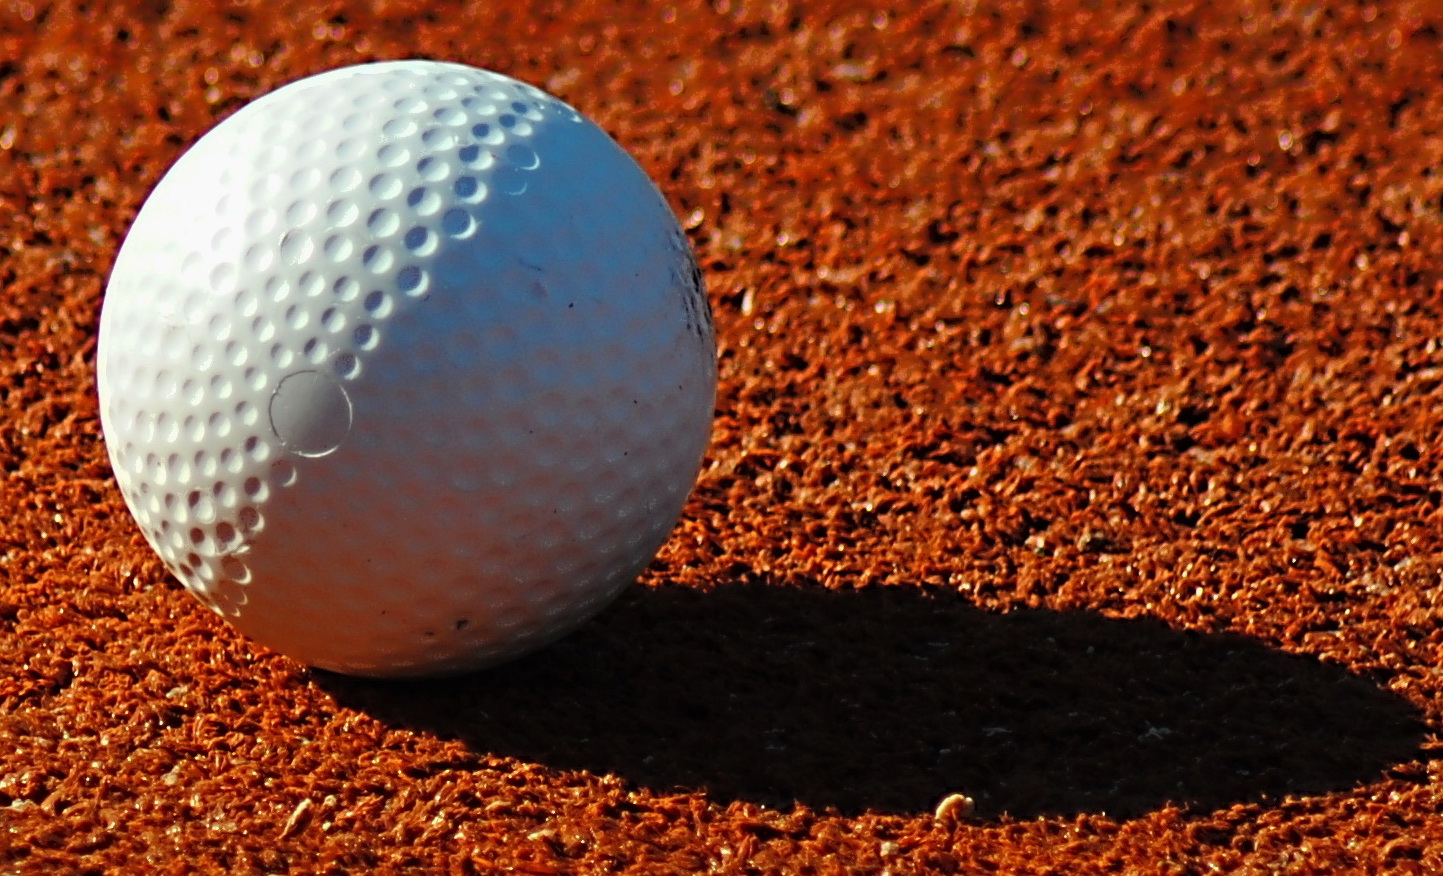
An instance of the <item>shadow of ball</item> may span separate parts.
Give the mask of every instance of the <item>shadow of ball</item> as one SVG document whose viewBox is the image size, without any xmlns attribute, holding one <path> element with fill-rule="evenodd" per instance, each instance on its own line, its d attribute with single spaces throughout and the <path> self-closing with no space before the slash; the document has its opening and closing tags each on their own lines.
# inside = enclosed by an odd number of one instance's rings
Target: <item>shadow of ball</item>
<svg viewBox="0 0 1443 876">
<path fill-rule="evenodd" d="M 322 676 L 318 679 L 340 700 L 390 722 L 462 739 L 476 751 L 518 758 L 554 768 L 612 773 L 648 789 L 702 788 L 719 801 L 737 799 L 772 806 L 804 805 L 846 813 L 928 813 L 949 792 L 975 797 L 978 817 L 1095 814 L 1130 818 L 1172 802 L 1208 811 L 1235 803 L 1347 789 L 1376 779 L 1390 766 L 1418 758 L 1426 727 L 1410 704 L 1343 669 L 1276 651 L 1245 637 L 1178 632 L 1158 622 L 1036 610 L 999 615 L 980 611 L 956 595 L 875 589 L 845 592 L 734 585 L 707 593 L 667 588 L 633 589 L 597 621 L 549 649 L 481 674 L 406 686 Z"/>
</svg>

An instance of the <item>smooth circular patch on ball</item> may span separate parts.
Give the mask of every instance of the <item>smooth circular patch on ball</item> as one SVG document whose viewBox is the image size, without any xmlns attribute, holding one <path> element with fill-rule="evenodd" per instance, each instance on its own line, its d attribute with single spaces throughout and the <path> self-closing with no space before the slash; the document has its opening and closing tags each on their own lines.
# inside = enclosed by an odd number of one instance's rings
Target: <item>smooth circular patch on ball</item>
<svg viewBox="0 0 1443 876">
<path fill-rule="evenodd" d="M 286 449 L 305 457 L 319 457 L 334 452 L 344 441 L 351 429 L 353 413 L 351 400 L 345 388 L 329 375 L 312 369 L 290 374 L 278 384 L 270 399 L 269 414 L 272 431 Z"/>
</svg>

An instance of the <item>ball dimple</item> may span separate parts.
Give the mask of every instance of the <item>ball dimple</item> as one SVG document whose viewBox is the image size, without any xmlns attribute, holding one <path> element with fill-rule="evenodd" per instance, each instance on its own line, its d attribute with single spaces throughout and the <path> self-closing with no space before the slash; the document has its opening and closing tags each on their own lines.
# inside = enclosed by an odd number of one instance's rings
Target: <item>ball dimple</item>
<svg viewBox="0 0 1443 876">
<path fill-rule="evenodd" d="M 329 176 L 329 185 L 334 193 L 343 194 L 353 191 L 363 183 L 363 177 L 360 171 L 352 166 L 347 165 L 336 168 Z"/>
<path fill-rule="evenodd" d="M 366 248 L 362 256 L 362 264 L 373 274 L 383 274 L 391 270 L 395 261 L 393 253 L 385 246 L 375 245 Z"/>
<path fill-rule="evenodd" d="M 235 384 L 232 384 L 231 379 L 223 374 L 216 374 L 211 376 L 211 395 L 217 398 L 229 398 L 235 390 Z"/>
<path fill-rule="evenodd" d="M 475 176 L 459 176 L 453 185 L 453 191 L 460 200 L 472 203 L 478 203 L 484 200 L 486 196 L 486 188 Z"/>
<path fill-rule="evenodd" d="M 508 165 L 498 169 L 493 176 L 496 190 L 506 195 L 517 196 L 523 195 L 527 190 L 529 182 L 527 172 L 523 169 Z"/>
<path fill-rule="evenodd" d="M 173 444 L 178 439 L 180 431 L 179 423 L 165 411 L 157 413 L 153 421 L 156 437 L 161 441 L 168 444 Z"/>
<path fill-rule="evenodd" d="M 235 529 L 231 522 L 222 520 L 215 525 L 215 541 L 216 547 L 223 551 L 235 546 L 235 542 L 240 536 Z"/>
<path fill-rule="evenodd" d="M 381 290 L 373 290 L 367 294 L 363 304 L 366 312 L 375 318 L 384 318 L 390 315 L 393 305 L 391 297 Z M 360 343 L 359 330 L 358 330 L 357 342 Z"/>
<path fill-rule="evenodd" d="M 421 136 L 422 144 L 430 150 L 437 152 L 449 150 L 456 146 L 457 140 L 453 132 L 444 128 L 433 128 L 425 129 Z"/>
<path fill-rule="evenodd" d="M 254 338 L 259 341 L 264 342 L 270 341 L 275 335 L 275 325 L 271 320 L 263 316 L 256 316 L 251 323 L 251 333 Z"/>
<path fill-rule="evenodd" d="M 504 114 L 501 119 L 510 119 L 509 126 L 502 120 L 502 124 L 507 130 L 510 135 L 518 137 L 530 137 L 534 132 L 534 128 L 530 122 L 523 118 L 508 114 Z"/>
<path fill-rule="evenodd" d="M 437 245 L 436 235 L 426 226 L 417 226 L 410 229 L 404 237 L 404 245 L 413 255 L 422 256 L 428 256 L 435 252 Z"/>
<path fill-rule="evenodd" d="M 374 116 L 371 111 L 382 105 L 385 101 L 384 90 L 389 90 L 389 81 L 383 81 L 381 90 L 370 88 L 355 91 L 350 97 L 350 106 L 362 110 L 366 110 L 365 117 Z"/>
<path fill-rule="evenodd" d="M 332 286 L 332 294 L 336 301 L 349 302 L 355 300 L 360 294 L 360 285 L 358 280 L 348 275 L 338 277 Z"/>
<path fill-rule="evenodd" d="M 282 488 L 293 486 L 297 479 L 297 471 L 294 465 L 287 460 L 281 459 L 272 463 L 269 470 L 270 481 L 277 487 Z"/>
<path fill-rule="evenodd" d="M 259 296 L 253 288 L 246 287 L 239 290 L 234 297 L 236 311 L 242 318 L 254 318 L 259 311 L 260 307 Z"/>
<path fill-rule="evenodd" d="M 190 347 L 190 370 L 196 374 L 205 374 L 215 363 L 215 351 L 206 343 L 196 343 Z"/>
<path fill-rule="evenodd" d="M 472 135 L 480 144 L 488 146 L 498 146 L 504 143 L 506 139 L 506 132 L 498 125 L 483 122 L 473 125 L 471 131 Z"/>
<path fill-rule="evenodd" d="M 202 322 L 211 302 L 211 296 L 202 289 L 192 289 L 184 294 L 180 312 L 188 323 L 195 324 Z"/>
<path fill-rule="evenodd" d="M 308 325 L 311 316 L 310 309 L 306 306 L 299 304 L 291 304 L 284 310 L 284 319 L 289 328 L 296 331 L 300 331 Z"/>
<path fill-rule="evenodd" d="M 287 207 L 285 214 L 287 223 L 293 227 L 309 223 L 315 218 L 318 212 L 318 207 L 314 201 L 305 199 L 299 199 L 291 202 Z"/>
<path fill-rule="evenodd" d="M 447 211 L 442 218 L 441 225 L 443 232 L 451 237 L 460 239 L 470 236 L 476 227 L 475 221 L 468 211 L 460 209 L 453 209 Z"/>
<path fill-rule="evenodd" d="M 221 296 L 227 296 L 234 292 L 237 286 L 237 273 L 233 264 L 229 263 L 223 263 L 213 267 L 209 275 L 210 287 L 215 294 Z"/>
<path fill-rule="evenodd" d="M 358 375 L 360 370 L 359 361 L 354 354 L 344 351 L 337 354 L 333 364 L 333 368 L 337 376 L 346 379 L 353 379 Z"/>
<path fill-rule="evenodd" d="M 407 194 L 407 205 L 417 214 L 421 216 L 428 216 L 433 215 L 441 209 L 443 202 L 441 197 L 432 187 L 421 186 L 413 189 Z"/>
<path fill-rule="evenodd" d="M 366 142 L 361 137 L 351 137 L 340 140 L 335 146 L 333 152 L 336 159 L 342 163 L 351 163 L 361 158 L 367 150 Z M 366 117 L 359 114 L 350 114 L 342 121 L 342 129 L 348 131 L 357 131 L 366 124 Z"/>
<path fill-rule="evenodd" d="M 251 578 L 249 569 L 242 560 L 232 554 L 227 554 L 221 558 L 221 572 L 231 581 L 237 584 L 248 584 Z M 225 542 L 227 545 L 233 538 Z M 233 527 L 230 531 L 234 533 Z"/>
<path fill-rule="evenodd" d="M 398 290 L 408 296 L 417 297 L 425 294 L 428 281 L 427 273 L 417 265 L 408 265 L 397 272 L 396 285 Z"/>
<path fill-rule="evenodd" d="M 200 523 L 205 524 L 213 522 L 215 518 L 214 504 L 209 496 L 199 491 L 192 491 L 188 496 L 188 505 L 193 519 Z"/>
<path fill-rule="evenodd" d="M 335 228 L 345 228 L 354 224 L 360 216 L 360 208 L 353 200 L 347 199 L 332 200 L 328 205 L 326 213 L 328 222 Z"/>
<path fill-rule="evenodd" d="M 366 351 L 373 349 L 377 346 L 377 338 L 375 329 L 371 325 L 363 324 L 356 327 L 352 334 L 353 345 L 359 350 Z"/>
<path fill-rule="evenodd" d="M 207 259 L 198 252 L 190 251 L 182 258 L 179 278 L 183 284 L 192 286 L 198 283 L 206 272 Z"/>
<path fill-rule="evenodd" d="M 421 90 L 424 97 L 433 104 L 438 103 L 449 103 L 455 101 L 459 95 L 450 84 L 435 82 L 426 86 Z"/>
<path fill-rule="evenodd" d="M 263 285 L 263 294 L 269 300 L 277 303 L 286 299 L 291 293 L 291 287 L 284 277 L 277 275 L 272 275 L 267 277 Z"/>
<path fill-rule="evenodd" d="M 243 257 L 243 261 L 247 270 L 257 274 L 263 273 L 271 269 L 276 255 L 272 246 L 266 245 L 252 245 L 247 248 Z"/>
<path fill-rule="evenodd" d="M 252 199 L 262 202 L 272 200 L 281 192 L 285 190 L 285 182 L 277 173 L 265 173 L 255 180 L 250 187 L 249 194 Z M 278 162 L 266 162 L 272 164 Z"/>
<path fill-rule="evenodd" d="M 245 535 L 253 536 L 262 531 L 264 527 L 264 518 L 254 506 L 248 506 L 240 509 L 237 517 L 239 530 Z"/>
<path fill-rule="evenodd" d="M 218 582 L 223 586 L 213 595 L 212 606 L 215 611 L 223 617 L 233 620 L 240 618 L 249 600 L 248 594 L 243 590 L 227 585 L 231 582 Z"/>
<path fill-rule="evenodd" d="M 302 162 L 313 165 L 319 161 L 326 153 L 327 144 L 322 138 L 315 138 L 304 141 L 295 152 L 296 158 Z M 318 173 L 313 184 L 318 184 L 320 178 Z"/>
<path fill-rule="evenodd" d="M 167 468 L 169 472 L 171 482 L 180 485 L 189 484 L 193 476 L 192 463 L 177 453 L 171 453 L 167 459 Z"/>
<path fill-rule="evenodd" d="M 368 190 L 375 199 L 384 201 L 396 198 L 400 195 L 404 187 L 399 177 L 394 174 L 386 172 L 381 172 L 372 176 L 368 183 Z"/>
<path fill-rule="evenodd" d="M 286 161 L 288 157 L 283 143 L 289 136 L 290 123 L 281 122 L 261 136 L 265 144 L 256 152 L 255 167 L 275 167 Z M 256 187 L 251 190 L 253 194 L 269 191 L 258 186 L 267 181 L 267 177 L 273 177 L 275 174 L 264 174 L 258 178 Z M 279 184 L 279 178 L 274 181 Z"/>
<path fill-rule="evenodd" d="M 378 238 L 384 238 L 392 236 L 400 230 L 401 224 L 400 215 L 395 211 L 385 208 L 378 208 L 369 215 L 367 222 L 367 229 Z"/>
<path fill-rule="evenodd" d="M 288 192 L 297 193 L 305 192 L 320 185 L 322 174 L 316 167 L 301 167 L 293 172 L 288 183 Z"/>
<path fill-rule="evenodd" d="M 418 177 L 428 182 L 441 182 L 448 178 L 451 172 L 450 164 L 443 159 L 432 156 L 424 158 L 417 163 L 416 172 Z"/>
<path fill-rule="evenodd" d="M 456 107 L 451 105 L 442 105 L 432 112 L 432 119 L 441 124 L 451 126 L 456 126 L 463 125 L 466 120 L 466 114 Z"/>
<path fill-rule="evenodd" d="M 416 122 L 410 118 L 393 118 L 382 125 L 382 133 L 388 138 L 396 140 L 412 137 L 418 129 Z"/>
<path fill-rule="evenodd" d="M 299 295 L 306 297 L 316 297 L 324 293 L 326 286 L 325 278 L 316 272 L 305 270 L 300 275 L 297 282 L 297 291 Z"/>
<path fill-rule="evenodd" d="M 220 481 L 213 484 L 212 489 L 212 497 L 218 509 L 228 511 L 235 509 L 238 498 L 237 491 L 233 485 L 224 481 Z M 217 538 L 223 541 L 228 540 L 231 536 L 222 537 L 223 530 L 230 528 L 228 523 L 222 522 L 217 526 Z"/>
<path fill-rule="evenodd" d="M 278 222 L 277 213 L 272 207 L 262 205 L 256 207 L 247 215 L 244 225 L 246 236 L 253 239 L 268 235 L 274 230 Z"/>
<path fill-rule="evenodd" d="M 322 363 L 329 357 L 329 347 L 326 342 L 318 338 L 313 337 L 306 340 L 302 349 L 302 353 L 311 364 L 318 365 Z"/>
<path fill-rule="evenodd" d="M 378 162 L 384 166 L 394 168 L 399 167 L 407 163 L 411 157 L 410 150 L 402 144 L 393 142 L 382 146 L 377 155 Z"/>
<path fill-rule="evenodd" d="M 334 234 L 327 237 L 324 246 L 325 254 L 334 262 L 342 262 L 349 259 L 354 249 L 354 242 L 346 235 Z"/>
<path fill-rule="evenodd" d="M 309 262 L 314 250 L 314 245 L 309 234 L 300 230 L 290 230 L 283 235 L 280 242 L 280 252 L 283 259 L 291 265 L 301 265 Z"/>
<path fill-rule="evenodd" d="M 276 369 L 284 371 L 289 368 L 294 359 L 294 354 L 289 347 L 282 343 L 275 343 L 270 348 L 268 357 L 270 362 Z"/>
<path fill-rule="evenodd" d="M 242 442 L 242 446 L 246 454 L 255 462 L 264 462 L 271 457 L 271 446 L 256 435 L 251 435 Z"/>
<path fill-rule="evenodd" d="M 486 170 L 495 164 L 495 153 L 489 149 L 484 150 L 478 145 L 473 144 L 464 147 L 458 151 L 457 156 L 460 161 L 469 168 L 477 170 Z"/>
<path fill-rule="evenodd" d="M 530 170 L 537 168 L 540 164 L 540 159 L 537 153 L 528 146 L 520 144 L 513 144 L 507 148 L 507 158 L 511 165 L 521 169 Z"/>
<path fill-rule="evenodd" d="M 248 348 L 234 340 L 226 342 L 224 347 L 224 351 L 229 362 L 236 367 L 242 367 L 249 361 L 250 355 Z"/>
</svg>

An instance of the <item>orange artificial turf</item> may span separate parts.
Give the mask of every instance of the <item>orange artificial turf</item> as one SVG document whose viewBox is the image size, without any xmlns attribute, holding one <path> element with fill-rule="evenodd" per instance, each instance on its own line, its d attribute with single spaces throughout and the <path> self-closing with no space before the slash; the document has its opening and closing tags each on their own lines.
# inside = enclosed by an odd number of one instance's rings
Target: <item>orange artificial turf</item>
<svg viewBox="0 0 1443 876">
<path fill-rule="evenodd" d="M 1443 15 L 1429 2 L 931 2 L 866 9 L 842 2 L 582 3 L 5 3 L 0 23 L 0 873 L 1425 873 L 1443 871 L 1443 564 L 1437 436 L 1443 427 L 1443 136 Z M 553 648 L 484 674 L 420 684 L 385 684 L 316 673 L 243 640 L 183 592 L 144 545 L 109 474 L 94 401 L 94 331 L 105 278 L 130 218 L 169 162 L 222 116 L 282 83 L 341 64 L 420 55 L 487 66 L 554 91 L 608 129 L 658 181 L 693 238 L 716 312 L 721 380 L 714 442 L 683 521 L 644 578 L 599 620 Z M 974 812 L 932 810 L 953 792 L 973 798 Z"/>
</svg>

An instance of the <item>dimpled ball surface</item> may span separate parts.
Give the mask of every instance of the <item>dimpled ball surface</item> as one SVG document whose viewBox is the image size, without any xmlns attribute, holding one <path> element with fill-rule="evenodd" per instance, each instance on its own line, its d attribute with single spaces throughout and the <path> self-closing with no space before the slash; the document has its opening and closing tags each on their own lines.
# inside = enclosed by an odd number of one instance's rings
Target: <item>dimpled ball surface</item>
<svg viewBox="0 0 1443 876">
<path fill-rule="evenodd" d="M 480 668 L 554 640 L 595 614 L 643 569 L 672 529 L 694 482 L 710 429 L 717 375 L 710 312 L 689 245 L 663 198 L 635 162 L 598 127 L 555 98 L 508 77 L 463 65 L 409 60 L 342 68 L 290 84 L 240 109 L 179 158 L 143 205 L 117 257 L 102 310 L 98 358 L 102 426 L 119 486 L 145 537 L 190 592 L 255 640 L 313 665 L 345 673 L 385 676 L 443 674 Z"/>
</svg>

